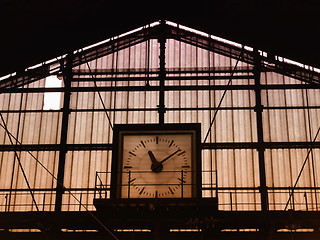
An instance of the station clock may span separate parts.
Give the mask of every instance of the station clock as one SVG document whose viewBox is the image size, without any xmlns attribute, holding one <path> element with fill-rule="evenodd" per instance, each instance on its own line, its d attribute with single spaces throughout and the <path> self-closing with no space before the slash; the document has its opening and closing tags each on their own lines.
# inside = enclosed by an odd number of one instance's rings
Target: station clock
<svg viewBox="0 0 320 240">
<path fill-rule="evenodd" d="M 165 124 L 161 125 L 155 124 L 141 125 L 115 125 L 114 130 L 112 165 L 111 198 L 198 198 L 201 194 L 201 181 L 200 124 Z"/>
</svg>

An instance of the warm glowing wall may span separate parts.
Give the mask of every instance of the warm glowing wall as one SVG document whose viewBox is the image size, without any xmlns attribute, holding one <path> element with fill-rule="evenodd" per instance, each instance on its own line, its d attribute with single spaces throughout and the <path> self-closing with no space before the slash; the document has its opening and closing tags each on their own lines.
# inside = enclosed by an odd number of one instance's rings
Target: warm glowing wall
<svg viewBox="0 0 320 240">
<path fill-rule="evenodd" d="M 242 143 L 257 143 L 257 130 L 255 106 L 255 93 L 253 89 L 254 78 L 248 79 L 233 79 L 230 85 L 241 86 L 227 91 L 206 143 L 220 144 L 227 143 L 229 147 L 217 147 L 213 149 L 204 149 L 202 155 L 203 170 L 208 171 L 218 170 L 219 203 L 221 210 L 260 210 L 259 175 L 258 151 L 253 147 L 234 147 Z M 226 85 L 230 79 L 212 79 L 212 76 L 229 76 L 237 61 L 169 38 L 166 45 L 166 61 L 167 75 L 166 86 L 199 86 L 193 90 L 172 90 L 165 92 L 165 103 L 167 110 L 165 117 L 165 123 L 201 123 L 203 142 L 224 90 L 218 90 L 213 87 Z M 156 77 L 159 64 L 159 45 L 157 40 L 150 40 L 90 62 L 90 72 L 101 71 L 101 75 L 95 75 L 96 78 L 110 78 L 103 81 L 97 81 L 97 86 L 111 87 L 115 90 L 100 91 L 109 116 L 113 124 L 150 123 L 158 123 L 157 107 L 159 95 L 158 91 L 117 91 L 116 87 L 127 86 L 146 86 L 146 77 Z M 305 142 L 312 141 L 320 125 L 320 90 L 301 87 L 305 83 L 272 72 L 261 72 L 263 116 L 263 127 L 264 141 L 268 143 L 276 142 Z M 44 93 L 0 93 L 0 108 L 9 130 L 23 145 L 60 144 L 62 110 L 43 110 Z M 97 92 L 71 92 L 69 123 L 67 144 L 112 144 L 112 130 L 99 98 Z M 305 147 L 294 148 L 284 144 L 284 147 L 266 148 L 265 155 L 267 186 L 272 188 L 269 192 L 270 209 L 282 210 L 289 197 L 289 187 L 293 186 L 309 150 Z M 96 171 L 111 171 L 111 150 L 86 150 L 81 148 L 67 152 L 64 183 L 67 188 L 92 209 L 93 192 Z M 20 211 L 35 210 L 13 151 L 2 150 L 0 154 L 0 197 L 1 210 Z M 54 210 L 56 181 L 24 150 L 17 153 L 26 172 L 31 187 L 35 189 L 36 199 L 43 210 Z M 309 210 L 315 210 L 320 196 L 314 189 L 320 185 L 320 157 L 319 147 L 312 151 L 302 174 L 295 195 L 296 209 L 306 209 L 305 201 L 307 196 Z M 41 162 L 57 177 L 58 164 L 58 150 L 30 151 Z M 90 78 L 88 65 L 84 64 L 73 69 L 75 76 L 71 87 L 95 87 L 93 80 L 81 81 L 83 77 Z M 79 205 L 67 191 L 63 198 L 63 210 L 79 210 Z M 234 76 L 252 75 L 252 66 L 240 61 L 236 70 L 246 70 Z M 213 173 L 203 173 L 203 186 L 214 186 L 215 180 Z M 0 128 L 0 145 L 12 145 L 3 128 Z M 23 88 L 37 88 L 45 86 L 45 79 L 27 85 Z M 183 80 L 183 76 L 205 76 L 200 80 Z M 169 74 L 174 70 L 190 70 L 190 73 Z M 204 191 L 203 195 L 207 197 L 214 196 L 214 191 Z M 159 86 L 159 80 L 149 81 L 150 86 Z M 288 85 L 288 89 L 276 89 L 275 85 Z M 201 86 L 212 86 L 212 90 L 208 89 L 203 90 Z M 61 93 L 60 106 L 62 107 L 64 93 Z M 13 189 L 25 189 L 19 192 L 9 192 Z M 80 76 L 78 72 L 86 72 L 89 74 Z M 131 74 L 135 71 L 140 73 Z"/>
</svg>

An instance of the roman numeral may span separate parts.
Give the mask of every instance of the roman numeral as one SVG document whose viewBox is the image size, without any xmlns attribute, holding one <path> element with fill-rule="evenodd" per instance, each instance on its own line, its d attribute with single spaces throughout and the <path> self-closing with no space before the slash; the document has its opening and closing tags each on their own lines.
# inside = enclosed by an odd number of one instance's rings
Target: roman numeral
<svg viewBox="0 0 320 240">
<path fill-rule="evenodd" d="M 157 135 L 156 139 L 156 143 L 157 145 L 159 141 L 159 137 Z"/>
<path fill-rule="evenodd" d="M 181 167 L 183 168 L 190 168 L 190 166 L 188 165 L 184 166 Z"/>
<path fill-rule="evenodd" d="M 169 146 L 170 148 L 174 142 L 174 140 L 172 140 Z"/>
<path fill-rule="evenodd" d="M 171 187 L 168 187 L 172 195 L 173 193 L 174 195 L 174 192 Z"/>
<path fill-rule="evenodd" d="M 132 166 L 124 166 L 125 169 L 132 168 Z"/>
</svg>

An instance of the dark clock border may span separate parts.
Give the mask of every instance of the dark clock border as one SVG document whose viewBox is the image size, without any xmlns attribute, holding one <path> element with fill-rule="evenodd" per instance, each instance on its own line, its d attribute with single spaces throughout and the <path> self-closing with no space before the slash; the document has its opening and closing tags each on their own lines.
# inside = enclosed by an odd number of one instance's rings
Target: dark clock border
<svg viewBox="0 0 320 240">
<path fill-rule="evenodd" d="M 184 123 L 182 124 L 114 124 L 113 136 L 112 153 L 111 179 L 110 198 L 113 199 L 119 199 L 118 190 L 119 181 L 118 177 L 119 167 L 119 150 L 122 148 L 119 145 L 119 137 L 121 132 L 130 132 L 134 133 L 144 131 L 144 132 L 163 131 L 179 131 L 190 130 L 195 131 L 195 147 L 196 161 L 195 165 L 196 169 L 196 187 L 195 194 L 194 198 L 201 198 L 202 194 L 202 189 L 201 154 L 201 123 Z"/>
</svg>

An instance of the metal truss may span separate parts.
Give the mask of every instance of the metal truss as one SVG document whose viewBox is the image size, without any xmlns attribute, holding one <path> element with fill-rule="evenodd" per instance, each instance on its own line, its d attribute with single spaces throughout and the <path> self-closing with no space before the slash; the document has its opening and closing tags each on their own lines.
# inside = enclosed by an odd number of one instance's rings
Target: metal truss
<svg viewBox="0 0 320 240">
<path fill-rule="evenodd" d="M 74 59 L 73 57 L 72 67 L 78 66 L 88 61 L 96 59 L 148 40 L 149 39 L 160 39 L 164 34 L 166 39 L 173 39 L 226 56 L 235 59 L 244 51 L 241 61 L 254 65 L 254 51 L 244 49 L 214 39 L 209 36 L 205 36 L 180 28 L 179 25 L 175 26 L 164 24 L 161 24 L 150 27 L 145 27 L 138 31 L 121 37 L 116 38 L 91 48 L 84 50 L 73 51 Z M 59 75 L 63 74 L 63 69 L 67 62 L 66 56 L 62 56 L 53 61 L 44 63 L 37 67 L 19 72 L 14 75 L 2 80 L 0 83 L 0 90 L 7 88 L 17 88 L 50 75 Z M 292 64 L 280 60 L 274 56 L 265 56 L 261 55 L 261 71 L 272 71 L 297 79 L 310 84 L 320 84 L 320 73 Z"/>
</svg>

